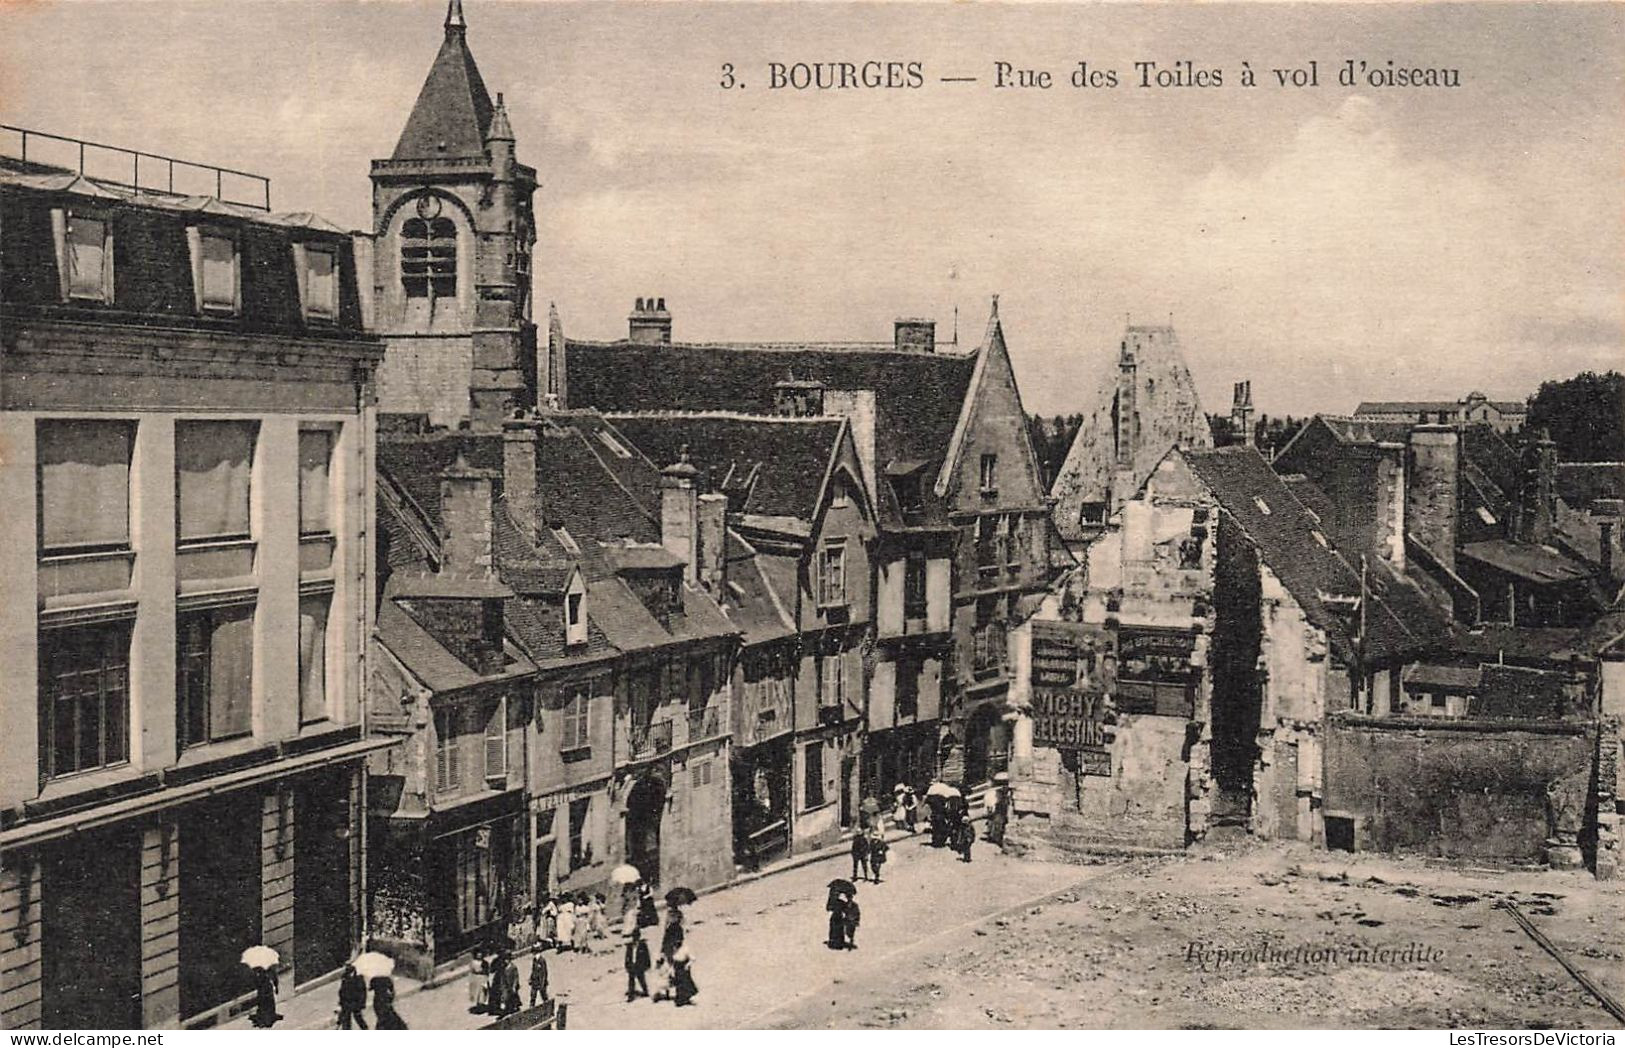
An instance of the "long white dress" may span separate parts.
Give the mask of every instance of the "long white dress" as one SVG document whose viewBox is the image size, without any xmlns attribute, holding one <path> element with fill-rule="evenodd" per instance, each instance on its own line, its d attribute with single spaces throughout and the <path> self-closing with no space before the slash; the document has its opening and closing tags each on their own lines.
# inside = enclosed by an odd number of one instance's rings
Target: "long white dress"
<svg viewBox="0 0 1625 1048">
<path fill-rule="evenodd" d="M 576 916 L 576 908 L 574 902 L 564 902 L 559 906 L 557 922 L 557 938 L 561 949 L 568 947 L 573 947 Z"/>
</svg>

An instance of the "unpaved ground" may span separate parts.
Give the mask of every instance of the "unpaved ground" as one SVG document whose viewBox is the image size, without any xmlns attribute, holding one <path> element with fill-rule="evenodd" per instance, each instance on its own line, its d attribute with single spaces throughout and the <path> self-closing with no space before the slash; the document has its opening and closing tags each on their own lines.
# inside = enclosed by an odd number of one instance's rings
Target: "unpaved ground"
<svg viewBox="0 0 1625 1048">
<path fill-rule="evenodd" d="M 1327 853 L 1296 845 L 1274 845 L 1125 863 L 1018 914 L 986 921 L 825 993 L 809 997 L 774 1017 L 776 1027 L 965 1028 L 1214 1027 L 1455 1028 L 1615 1027 L 1619 1024 L 1495 904 L 1511 898 L 1568 957 L 1617 998 L 1625 995 L 1625 884 L 1599 884 L 1584 872 L 1465 870 L 1422 861 Z M 1217 949 L 1239 951 L 1267 944 L 1277 950 L 1318 950 L 1325 956 L 1220 961 Z M 1400 956 L 1377 958 L 1380 949 Z"/>
</svg>

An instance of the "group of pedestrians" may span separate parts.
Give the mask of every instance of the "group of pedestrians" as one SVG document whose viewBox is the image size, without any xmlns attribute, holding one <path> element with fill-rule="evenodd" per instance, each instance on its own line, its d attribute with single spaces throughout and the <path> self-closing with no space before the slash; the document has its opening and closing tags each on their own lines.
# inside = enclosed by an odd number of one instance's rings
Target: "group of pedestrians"
<svg viewBox="0 0 1625 1048">
<path fill-rule="evenodd" d="M 831 883 L 826 908 L 828 915 L 828 934 L 826 944 L 830 949 L 857 949 L 855 938 L 861 919 L 861 909 L 857 901 L 855 888 L 851 885 L 836 881 Z"/>
<path fill-rule="evenodd" d="M 517 961 L 511 950 L 503 946 L 495 949 L 477 948 L 472 957 L 469 972 L 470 1011 L 502 1017 L 518 1012 L 522 1006 L 520 973 Z M 532 951 L 531 986 L 535 986 L 539 977 L 544 994 L 547 981 L 546 962 L 539 948 Z"/>
<path fill-rule="evenodd" d="M 593 940 L 608 940 L 608 923 L 606 915 L 606 898 L 601 892 L 591 895 L 582 891 L 573 896 L 567 893 L 556 896 L 545 896 L 537 908 L 536 933 L 538 944 L 545 948 L 591 953 Z"/>
<path fill-rule="evenodd" d="M 338 1028 L 347 1030 L 357 1026 L 363 1030 L 368 1029 L 365 1013 L 369 990 L 369 981 L 357 971 L 354 965 L 347 965 L 339 981 L 338 992 Z M 377 976 L 370 981 L 376 1030 L 406 1030 L 407 1025 L 395 1009 L 396 992 L 393 979 L 387 976 Z"/>
<path fill-rule="evenodd" d="M 645 930 L 660 924 L 652 892 L 645 881 L 634 887 L 637 899 L 626 908 L 622 926 L 624 965 L 627 977 L 626 1000 L 630 1002 L 641 997 L 656 1001 L 672 999 L 677 1007 L 690 1006 L 698 992 L 692 969 L 693 957 L 688 942 L 682 907 L 668 898 L 667 921 L 662 935 L 659 958 L 651 964 L 651 952 L 644 936 Z M 648 976 L 652 968 L 658 978 L 655 987 L 651 992 Z"/>
<path fill-rule="evenodd" d="M 885 838 L 884 831 L 865 826 L 859 828 L 853 835 L 851 847 L 852 869 L 852 880 L 871 880 L 876 884 L 881 883 L 881 873 L 889 855 L 889 845 Z"/>
</svg>

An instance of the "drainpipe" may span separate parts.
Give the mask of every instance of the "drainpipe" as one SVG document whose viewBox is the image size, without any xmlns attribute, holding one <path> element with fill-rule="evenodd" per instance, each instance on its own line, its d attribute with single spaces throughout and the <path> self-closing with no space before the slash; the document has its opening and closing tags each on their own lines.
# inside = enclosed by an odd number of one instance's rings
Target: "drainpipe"
<svg viewBox="0 0 1625 1048">
<path fill-rule="evenodd" d="M 357 422 L 361 432 L 357 442 L 360 459 L 358 500 L 360 504 L 356 590 L 357 594 L 356 632 L 358 644 L 356 658 L 359 680 L 356 698 L 361 738 L 368 738 L 370 733 L 367 692 L 370 681 L 370 647 L 372 627 L 372 607 L 375 596 L 374 575 L 375 552 L 371 539 L 376 525 L 374 492 L 375 488 L 375 414 L 368 383 L 359 365 L 354 376 Z M 360 918 L 359 937 L 361 949 L 368 946 L 370 919 L 368 903 L 368 849 L 369 809 L 367 760 L 365 756 L 360 763 L 357 822 L 358 828 L 358 891 L 357 910 Z"/>
</svg>

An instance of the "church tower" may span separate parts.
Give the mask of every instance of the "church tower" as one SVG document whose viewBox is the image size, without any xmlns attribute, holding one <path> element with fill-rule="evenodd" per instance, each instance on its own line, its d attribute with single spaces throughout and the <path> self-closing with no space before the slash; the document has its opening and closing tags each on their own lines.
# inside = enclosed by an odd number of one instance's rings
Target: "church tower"
<svg viewBox="0 0 1625 1048">
<path fill-rule="evenodd" d="M 376 326 L 387 347 L 377 380 L 381 413 L 426 414 L 433 424 L 497 424 L 516 408 L 535 406 L 536 334 L 531 302 L 531 253 L 535 238 L 532 198 L 537 187 L 535 170 L 516 161 L 516 141 L 500 93 L 493 104 L 467 43 L 467 28 L 461 0 L 450 0 L 440 48 L 391 157 L 372 161 Z"/>
</svg>

